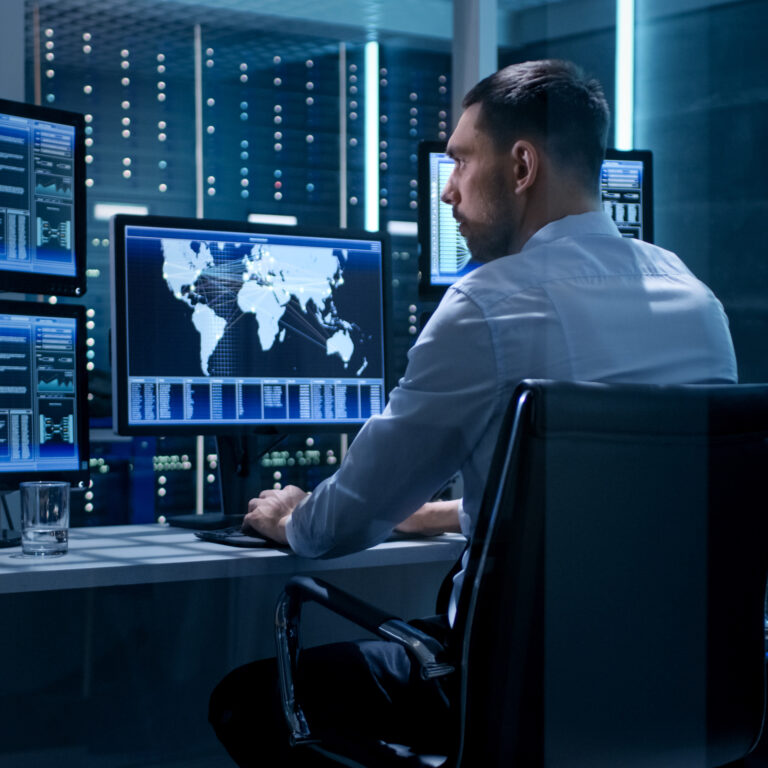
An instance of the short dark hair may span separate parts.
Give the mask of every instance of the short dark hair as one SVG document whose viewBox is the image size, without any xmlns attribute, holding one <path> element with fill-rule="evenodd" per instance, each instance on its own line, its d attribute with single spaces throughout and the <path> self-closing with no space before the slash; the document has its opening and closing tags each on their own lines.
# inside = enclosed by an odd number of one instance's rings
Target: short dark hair
<svg viewBox="0 0 768 768">
<path fill-rule="evenodd" d="M 551 158 L 562 167 L 574 169 L 581 177 L 586 187 L 596 189 L 605 152 L 610 114 L 602 87 L 596 79 L 588 77 L 581 68 L 569 61 L 550 59 L 512 64 L 483 79 L 466 94 L 462 105 L 465 109 L 478 102 L 481 106 L 479 127 L 488 133 L 499 150 L 508 149 L 517 139 L 527 137 L 540 141 Z"/>
</svg>

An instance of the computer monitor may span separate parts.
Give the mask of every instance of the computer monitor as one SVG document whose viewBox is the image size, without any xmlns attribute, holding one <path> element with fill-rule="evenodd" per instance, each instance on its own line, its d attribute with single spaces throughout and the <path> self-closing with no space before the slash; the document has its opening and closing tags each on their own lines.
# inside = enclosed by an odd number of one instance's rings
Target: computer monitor
<svg viewBox="0 0 768 768">
<path fill-rule="evenodd" d="M 452 283 L 471 271 L 480 264 L 472 259 L 465 240 L 459 231 L 450 206 L 439 199 L 455 163 L 446 153 L 446 141 L 424 141 L 419 144 L 417 157 L 419 265 L 419 293 L 422 298 L 438 300 Z"/>
<path fill-rule="evenodd" d="M 654 235 L 653 230 L 652 152 L 648 150 L 619 150 L 608 148 L 601 170 L 600 189 L 604 210 L 611 216 L 624 237 L 636 238 L 652 243 Z"/>
<path fill-rule="evenodd" d="M 0 99 L 0 291 L 73 296 L 84 295 L 86 288 L 86 225 L 84 119 L 82 115 L 55 109 Z"/>
<path fill-rule="evenodd" d="M 114 426 L 120 434 L 214 434 L 355 429 L 384 408 L 386 388 L 385 353 L 385 293 L 388 284 L 386 239 L 382 234 L 147 216 L 117 215 L 111 222 L 113 403 Z"/>
<path fill-rule="evenodd" d="M 45 303 L 0 301 L 0 492 L 16 490 L 21 481 L 54 479 L 68 481 L 75 487 L 85 487 L 88 482 L 89 449 L 87 407 L 85 314 L 83 307 L 70 305 L 52 305 Z"/>
<path fill-rule="evenodd" d="M 478 267 L 479 263 L 474 261 L 452 215 L 451 207 L 440 200 L 441 193 L 453 168 L 453 160 L 445 154 L 446 142 L 440 141 L 420 142 L 418 157 L 418 179 L 419 295 L 426 300 L 439 300 L 449 285 Z M 623 236 L 640 238 L 648 242 L 653 242 L 652 153 L 646 150 L 627 151 L 608 149 L 601 169 L 600 190 L 604 210 L 613 218 Z"/>
</svg>

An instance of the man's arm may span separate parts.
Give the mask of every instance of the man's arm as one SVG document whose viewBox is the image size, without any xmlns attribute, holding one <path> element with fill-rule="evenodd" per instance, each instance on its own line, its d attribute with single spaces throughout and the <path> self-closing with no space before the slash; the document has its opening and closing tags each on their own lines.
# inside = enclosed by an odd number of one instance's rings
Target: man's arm
<svg viewBox="0 0 768 768">
<path fill-rule="evenodd" d="M 242 527 L 244 532 L 263 536 L 281 544 L 288 544 L 285 530 L 287 521 L 293 511 L 308 494 L 298 487 L 289 485 L 283 489 L 262 491 L 258 498 L 250 499 Z M 438 535 L 447 532 L 461 532 L 458 513 L 460 500 L 428 502 L 396 526 L 395 530 L 408 534 Z"/>
<path fill-rule="evenodd" d="M 264 513 L 279 520 L 275 534 L 284 535 L 294 552 L 304 557 L 336 557 L 367 548 L 384 540 L 391 531 L 433 496 L 462 467 L 495 416 L 492 408 L 497 398 L 497 370 L 491 334 L 483 314 L 474 302 L 463 294 L 451 293 L 445 298 L 409 353 L 409 365 L 383 413 L 370 418 L 352 443 L 339 470 L 316 487 L 310 497 L 295 505 L 291 514 L 286 507 Z"/>
<path fill-rule="evenodd" d="M 490 331 L 481 311 L 468 297 L 454 293 L 445 298 L 409 353 L 409 365 L 383 413 L 369 419 L 352 444 L 339 470 L 315 489 L 311 497 L 297 508 L 286 525 L 286 535 L 293 550 L 305 557 L 334 557 L 363 549 L 384 540 L 390 532 L 429 500 L 456 472 L 460 471 L 494 416 L 493 407 L 497 394 L 497 370 Z"/>
<path fill-rule="evenodd" d="M 459 521 L 459 500 L 428 502 L 407 518 L 396 526 L 395 530 L 402 533 L 411 534 L 436 535 L 447 532 L 461 532 Z"/>
</svg>

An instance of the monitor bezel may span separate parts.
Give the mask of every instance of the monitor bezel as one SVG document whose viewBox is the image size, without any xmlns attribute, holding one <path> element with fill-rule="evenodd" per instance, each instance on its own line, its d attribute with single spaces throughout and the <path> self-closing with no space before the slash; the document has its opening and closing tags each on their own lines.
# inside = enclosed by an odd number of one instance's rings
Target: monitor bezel
<svg viewBox="0 0 768 768">
<path fill-rule="evenodd" d="M 641 189 L 642 199 L 642 214 L 643 242 L 654 244 L 653 187 L 653 154 L 651 150 L 634 149 L 630 150 L 621 150 L 613 148 L 607 148 L 605 155 L 605 160 L 638 160 L 643 162 L 643 176 Z"/>
<path fill-rule="evenodd" d="M 126 285 L 118 285 L 118 277 L 125 274 L 125 233 L 127 227 L 132 226 L 239 232 L 256 234 L 348 239 L 380 242 L 382 250 L 381 265 L 382 291 L 383 375 L 384 399 L 386 403 L 392 384 L 390 379 L 391 321 L 391 273 L 389 236 L 384 232 L 307 226 L 265 225 L 251 222 L 128 214 L 117 214 L 110 219 L 111 309 L 112 427 L 117 434 L 130 436 L 236 435 L 319 433 L 356 433 L 366 422 L 275 422 L 231 424 L 195 423 L 167 425 L 155 423 L 143 425 L 129 424 L 127 409 L 128 398 L 127 371 Z"/>
<path fill-rule="evenodd" d="M 75 360 L 77 424 L 80 468 L 75 470 L 34 471 L 26 470 L 20 471 L 0 472 L 0 492 L 16 491 L 20 482 L 40 480 L 61 480 L 69 482 L 73 489 L 83 490 L 88 487 L 90 478 L 89 473 L 90 450 L 88 405 L 87 366 L 86 315 L 84 306 L 72 304 L 52 304 L 40 302 L 16 301 L 0 299 L 0 314 L 65 318 L 73 318 L 76 322 L 76 339 Z"/>
<path fill-rule="evenodd" d="M 12 292 L 79 297 L 83 296 L 87 290 L 86 269 L 86 218 L 87 202 L 86 198 L 85 127 L 84 115 L 51 107 L 0 99 L 0 113 L 18 117 L 74 127 L 75 131 L 74 146 L 73 217 L 73 236 L 75 259 L 75 275 L 71 276 L 14 270 L 0 269 L 0 283 L 3 292 Z"/>
</svg>

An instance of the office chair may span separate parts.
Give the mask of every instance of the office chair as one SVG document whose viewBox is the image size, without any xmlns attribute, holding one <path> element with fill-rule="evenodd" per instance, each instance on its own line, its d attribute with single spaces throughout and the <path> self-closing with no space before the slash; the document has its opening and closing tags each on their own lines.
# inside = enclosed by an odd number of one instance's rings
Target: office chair
<svg viewBox="0 0 768 768">
<path fill-rule="evenodd" d="M 410 764 L 457 766 L 635 767 L 679 766 L 683 768 L 722 766 L 747 755 L 761 734 L 765 704 L 764 596 L 768 566 L 768 385 L 665 386 L 525 381 L 517 389 L 502 426 L 470 554 L 451 644 L 447 650 L 429 636 L 317 579 L 292 578 L 277 605 L 276 628 L 285 712 L 296 744 L 313 740 L 292 680 L 299 649 L 299 615 L 302 602 L 314 600 L 383 638 L 409 647 L 424 676 L 460 676 L 460 697 L 446 732 L 458 734 L 441 758 L 409 755 Z"/>
</svg>

